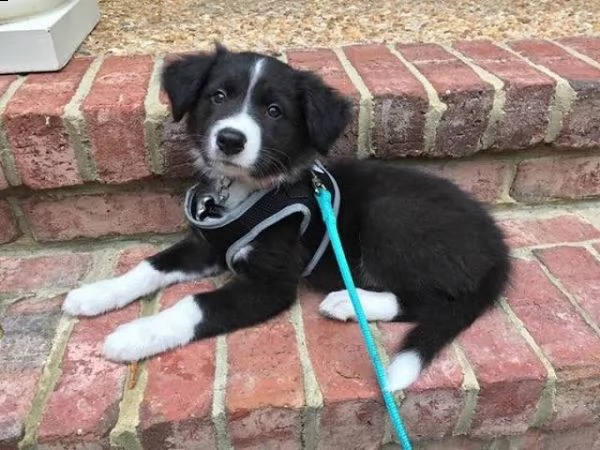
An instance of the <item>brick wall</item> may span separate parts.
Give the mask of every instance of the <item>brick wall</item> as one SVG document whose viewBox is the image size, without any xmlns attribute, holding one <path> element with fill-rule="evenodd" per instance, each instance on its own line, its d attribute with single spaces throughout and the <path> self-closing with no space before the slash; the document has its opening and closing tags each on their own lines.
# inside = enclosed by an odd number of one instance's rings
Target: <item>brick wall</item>
<svg viewBox="0 0 600 450">
<path fill-rule="evenodd" d="M 293 66 L 314 70 L 355 102 L 353 121 L 333 151 L 333 156 L 372 156 L 416 164 L 454 180 L 481 200 L 492 204 L 522 202 L 529 203 L 598 197 L 600 189 L 600 38 L 566 38 L 555 42 L 534 40 L 498 44 L 483 41 L 438 45 L 367 45 L 286 52 L 283 56 Z M 133 56 L 75 59 L 60 73 L 0 76 L 0 242 L 9 242 L 24 234 L 38 241 L 56 241 L 112 235 L 173 232 L 182 228 L 181 193 L 192 172 L 181 125 L 172 123 L 159 81 L 163 57 Z"/>
</svg>

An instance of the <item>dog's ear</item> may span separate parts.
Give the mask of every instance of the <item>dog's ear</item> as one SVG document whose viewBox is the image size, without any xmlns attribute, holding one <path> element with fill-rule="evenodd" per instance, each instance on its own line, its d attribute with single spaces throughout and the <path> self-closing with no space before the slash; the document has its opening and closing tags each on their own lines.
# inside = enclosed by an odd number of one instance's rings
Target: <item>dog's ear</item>
<svg viewBox="0 0 600 450">
<path fill-rule="evenodd" d="M 186 113 L 190 111 L 196 102 L 203 86 L 207 79 L 211 69 L 218 58 L 227 52 L 226 48 L 219 44 L 215 44 L 216 48 L 215 53 L 200 53 L 187 55 L 169 62 L 165 67 L 162 74 L 162 86 L 168 96 L 171 106 L 173 118 L 176 122 L 180 121 Z"/>
<path fill-rule="evenodd" d="M 346 128 L 351 118 L 351 102 L 335 90 L 327 85 L 317 76 L 310 72 L 298 71 L 298 82 L 300 97 L 309 136 L 312 145 L 319 153 L 326 155 L 334 143 Z"/>
</svg>

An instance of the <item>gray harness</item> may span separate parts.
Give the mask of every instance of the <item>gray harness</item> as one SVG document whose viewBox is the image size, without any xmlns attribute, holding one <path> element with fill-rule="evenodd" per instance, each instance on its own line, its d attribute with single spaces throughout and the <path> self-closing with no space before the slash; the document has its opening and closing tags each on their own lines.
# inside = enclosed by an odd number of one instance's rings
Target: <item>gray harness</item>
<svg viewBox="0 0 600 450">
<path fill-rule="evenodd" d="M 265 230 L 284 219 L 298 213 L 302 217 L 300 228 L 301 242 L 311 253 L 311 257 L 303 270 L 302 277 L 309 275 L 322 257 L 329 243 L 329 239 L 315 197 L 312 177 L 315 176 L 332 194 L 333 207 L 337 218 L 341 198 L 338 186 L 333 177 L 322 164 L 316 163 L 309 172 L 298 181 L 273 188 L 255 191 L 237 206 L 228 210 L 218 205 L 218 194 L 214 192 L 207 192 L 204 186 L 198 184 L 187 190 L 184 207 L 186 216 L 191 226 L 209 242 L 224 252 L 227 266 L 233 272 L 233 259 L 238 252 L 253 241 Z"/>
</svg>

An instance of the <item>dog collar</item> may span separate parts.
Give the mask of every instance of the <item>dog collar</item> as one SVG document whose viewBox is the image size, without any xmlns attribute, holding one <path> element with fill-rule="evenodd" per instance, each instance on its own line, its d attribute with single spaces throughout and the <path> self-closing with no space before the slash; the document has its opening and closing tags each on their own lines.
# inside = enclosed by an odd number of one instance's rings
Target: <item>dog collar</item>
<svg viewBox="0 0 600 450">
<path fill-rule="evenodd" d="M 252 242 L 265 230 L 284 219 L 295 214 L 300 214 L 302 218 L 300 229 L 301 241 L 304 247 L 310 251 L 311 256 L 302 273 L 303 278 L 308 276 L 322 257 L 329 243 L 329 239 L 314 196 L 313 175 L 332 193 L 332 201 L 336 218 L 338 213 L 341 198 L 338 186 L 334 178 L 321 163 L 316 163 L 302 178 L 293 183 L 280 185 L 274 188 L 257 190 L 234 208 L 226 210 L 219 208 L 214 199 L 217 198 L 217 193 L 206 190 L 206 186 L 197 184 L 188 190 L 185 198 L 184 209 L 188 223 L 210 243 L 225 252 L 226 265 L 233 272 L 233 258 L 241 249 Z M 206 208 L 215 208 L 223 213 L 218 215 L 206 214 Z"/>
</svg>

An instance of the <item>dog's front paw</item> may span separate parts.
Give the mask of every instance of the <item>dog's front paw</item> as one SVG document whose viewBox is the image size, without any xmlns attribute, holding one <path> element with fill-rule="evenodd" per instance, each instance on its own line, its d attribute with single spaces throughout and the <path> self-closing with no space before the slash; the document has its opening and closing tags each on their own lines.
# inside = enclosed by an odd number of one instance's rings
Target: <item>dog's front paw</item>
<svg viewBox="0 0 600 450">
<path fill-rule="evenodd" d="M 189 343 L 194 338 L 195 328 L 202 322 L 202 313 L 194 300 L 194 296 L 189 295 L 173 306 L 155 315 L 141 318 L 120 326 L 111 334 L 106 339 L 103 352 L 107 358 L 114 361 L 123 362 L 135 361 L 146 358 Z"/>
<path fill-rule="evenodd" d="M 113 292 L 109 287 L 107 281 L 101 281 L 95 283 L 89 284 L 73 290 L 69 292 L 62 306 L 63 311 L 73 316 L 95 316 L 115 308 L 116 304 Z"/>
<path fill-rule="evenodd" d="M 103 349 L 103 353 L 107 359 L 117 362 L 131 362 L 143 359 L 151 355 L 148 351 L 151 342 L 157 339 L 153 334 L 153 330 L 146 324 L 144 324 L 144 319 L 139 319 L 134 321 L 120 326 L 106 338 Z"/>
</svg>

